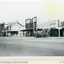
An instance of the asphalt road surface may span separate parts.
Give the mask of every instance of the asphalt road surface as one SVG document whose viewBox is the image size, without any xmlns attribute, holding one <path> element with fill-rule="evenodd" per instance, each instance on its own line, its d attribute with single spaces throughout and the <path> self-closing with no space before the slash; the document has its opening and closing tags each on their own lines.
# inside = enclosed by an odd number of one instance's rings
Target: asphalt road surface
<svg viewBox="0 0 64 64">
<path fill-rule="evenodd" d="M 64 38 L 42 38 L 28 37 L 0 37 L 0 57 L 3 56 L 64 56 Z"/>
</svg>

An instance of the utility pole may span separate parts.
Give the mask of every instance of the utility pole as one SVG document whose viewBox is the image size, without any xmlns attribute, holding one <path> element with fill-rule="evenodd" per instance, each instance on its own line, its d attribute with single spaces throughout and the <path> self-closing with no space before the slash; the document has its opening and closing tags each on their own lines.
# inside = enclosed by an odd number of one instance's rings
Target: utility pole
<svg viewBox="0 0 64 64">
<path fill-rule="evenodd" d="M 59 27 L 58 31 L 59 33 L 58 34 L 60 38 L 60 21 L 58 19 L 58 29 Z"/>
</svg>

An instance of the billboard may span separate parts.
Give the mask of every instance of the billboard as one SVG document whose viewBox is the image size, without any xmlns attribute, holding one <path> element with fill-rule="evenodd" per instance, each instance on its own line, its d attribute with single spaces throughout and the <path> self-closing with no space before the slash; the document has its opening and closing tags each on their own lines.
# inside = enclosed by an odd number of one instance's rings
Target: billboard
<svg viewBox="0 0 64 64">
<path fill-rule="evenodd" d="M 26 19 L 25 22 L 25 28 L 28 30 L 36 30 L 36 25 L 37 17 L 33 17 L 33 18 Z"/>
<path fill-rule="evenodd" d="M 32 19 L 26 19 L 25 22 L 25 28 L 28 30 L 33 29 L 33 23 Z"/>
</svg>

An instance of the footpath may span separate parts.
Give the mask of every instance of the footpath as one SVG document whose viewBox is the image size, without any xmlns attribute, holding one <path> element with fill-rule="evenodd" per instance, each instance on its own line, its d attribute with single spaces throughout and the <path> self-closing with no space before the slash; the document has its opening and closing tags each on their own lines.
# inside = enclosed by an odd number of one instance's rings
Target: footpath
<svg viewBox="0 0 64 64">
<path fill-rule="evenodd" d="M 22 37 L 23 41 L 41 41 L 39 42 L 44 41 L 48 42 L 50 41 L 53 42 L 51 41 L 60 42 L 64 42 L 64 37 L 44 37 L 40 38 L 30 37 Z"/>
<path fill-rule="evenodd" d="M 39 38 L 33 37 L 24 37 L 22 38 L 33 39 L 35 38 L 36 39 L 64 39 L 64 37 L 37 37 Z"/>
<path fill-rule="evenodd" d="M 1 37 L 0 39 L 13 39 L 11 40 L 16 39 L 26 41 L 27 40 L 32 41 L 30 40 L 35 41 L 39 41 L 46 40 L 44 41 L 49 40 L 53 40 L 51 41 L 55 40 L 59 40 L 64 41 L 64 37 L 42 37 L 38 38 L 34 37 Z"/>
<path fill-rule="evenodd" d="M 50 37 L 46 38 L 47 42 L 49 39 L 49 41 L 53 41 L 64 42 L 64 37 Z M 44 38 L 44 40 L 45 40 L 45 39 Z"/>
</svg>

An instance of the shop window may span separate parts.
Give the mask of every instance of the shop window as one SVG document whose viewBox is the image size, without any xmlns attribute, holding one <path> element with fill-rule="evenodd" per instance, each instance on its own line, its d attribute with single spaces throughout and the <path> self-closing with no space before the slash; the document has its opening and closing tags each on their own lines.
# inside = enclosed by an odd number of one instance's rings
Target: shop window
<svg viewBox="0 0 64 64">
<path fill-rule="evenodd" d="M 8 31 L 8 26 L 7 29 Z"/>
<path fill-rule="evenodd" d="M 11 31 L 11 27 L 10 25 L 10 29 Z"/>
</svg>

